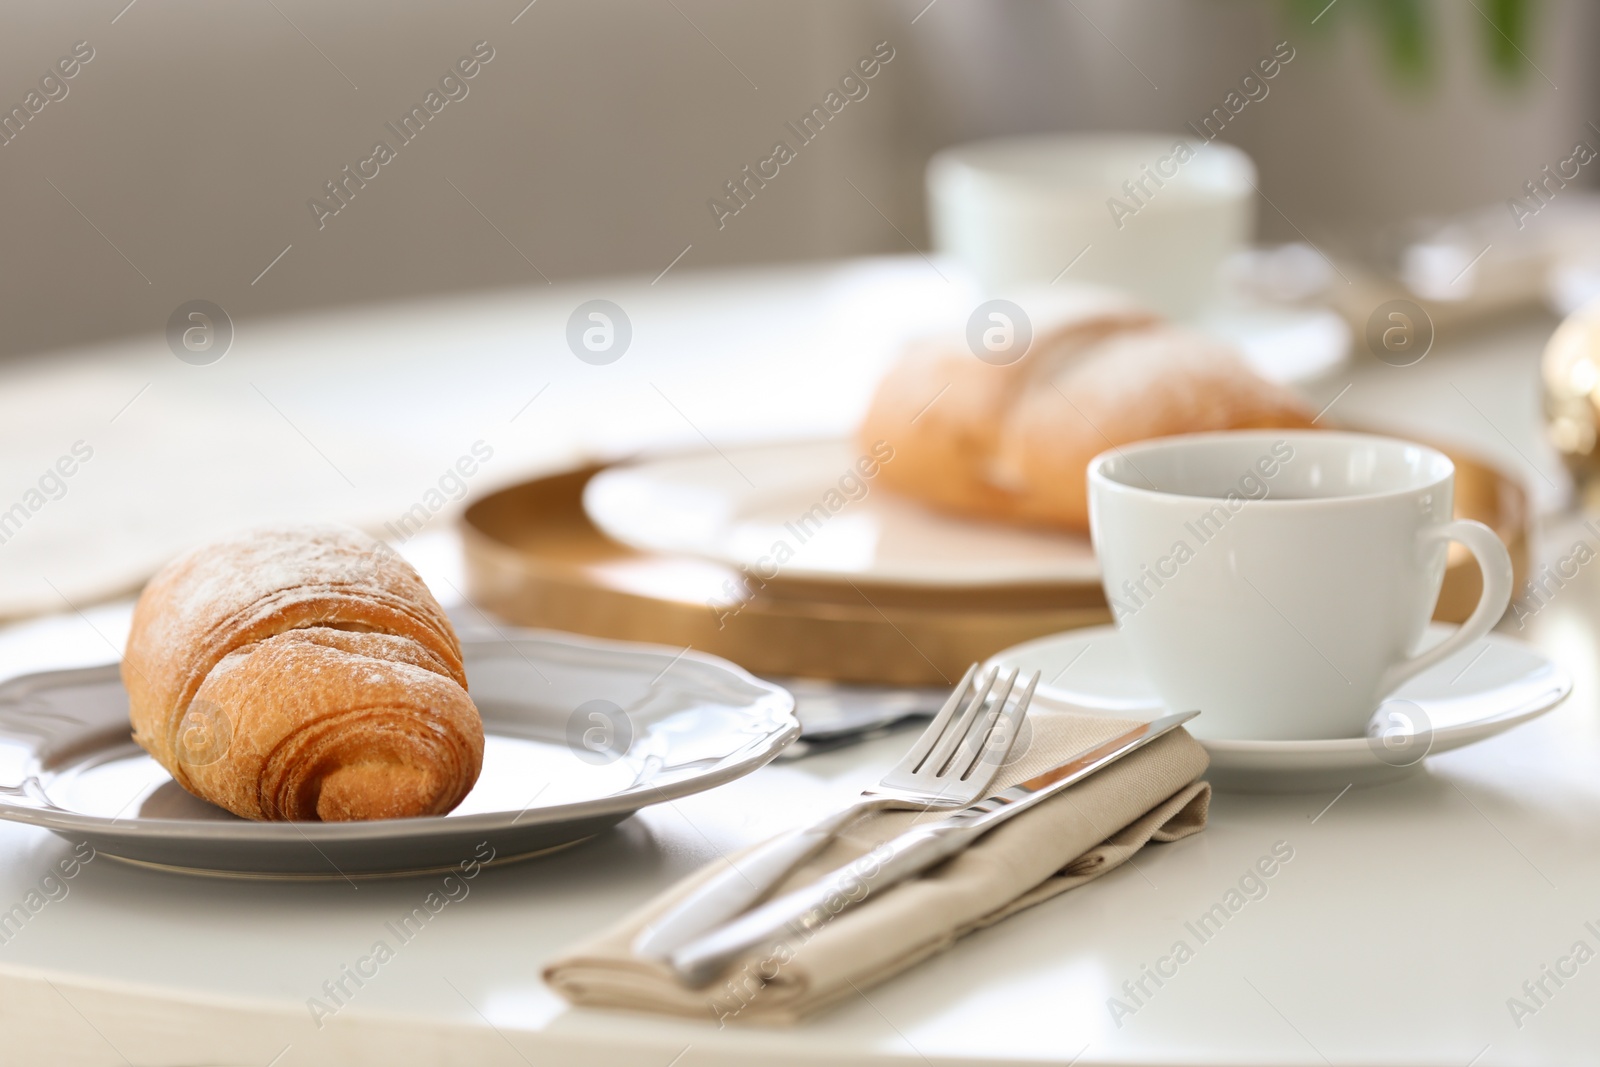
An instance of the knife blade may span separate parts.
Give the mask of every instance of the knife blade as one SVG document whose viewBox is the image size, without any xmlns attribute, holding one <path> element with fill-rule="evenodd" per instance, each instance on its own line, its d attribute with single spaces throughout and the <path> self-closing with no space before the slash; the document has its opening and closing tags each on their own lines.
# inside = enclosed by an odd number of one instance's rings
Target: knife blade
<svg viewBox="0 0 1600 1067">
<path fill-rule="evenodd" d="M 936 821 L 914 827 L 814 883 L 781 896 L 688 943 L 669 957 L 671 967 L 692 989 L 706 986 L 734 960 L 764 945 L 779 946 L 786 935 L 808 939 L 814 931 L 847 908 L 956 854 L 983 834 L 1192 719 L 1199 711 L 1169 715 L 1143 724 L 1077 754 L 1053 768 Z"/>
</svg>

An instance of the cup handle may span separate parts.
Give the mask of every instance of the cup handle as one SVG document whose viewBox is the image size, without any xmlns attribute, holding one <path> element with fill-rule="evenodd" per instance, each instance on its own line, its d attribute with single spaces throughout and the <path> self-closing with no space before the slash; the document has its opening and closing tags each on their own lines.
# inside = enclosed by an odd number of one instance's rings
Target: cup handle
<svg viewBox="0 0 1600 1067">
<path fill-rule="evenodd" d="M 1509 604 L 1513 583 L 1511 559 L 1508 550 L 1491 528 L 1474 520 L 1456 520 L 1423 530 L 1419 535 L 1422 546 L 1439 541 L 1458 541 L 1470 550 L 1476 559 L 1482 575 L 1483 592 L 1473 612 L 1454 634 L 1429 650 L 1389 667 L 1382 677 L 1380 692 L 1385 697 L 1394 692 L 1401 684 L 1481 638 L 1500 620 Z"/>
</svg>

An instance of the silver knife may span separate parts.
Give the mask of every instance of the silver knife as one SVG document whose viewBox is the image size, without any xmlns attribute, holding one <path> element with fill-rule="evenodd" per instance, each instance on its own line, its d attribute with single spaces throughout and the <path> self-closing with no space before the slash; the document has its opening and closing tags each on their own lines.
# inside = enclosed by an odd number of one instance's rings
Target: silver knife
<svg viewBox="0 0 1600 1067">
<path fill-rule="evenodd" d="M 914 827 L 816 882 L 765 904 L 687 944 L 670 956 L 671 968 L 693 989 L 709 985 L 731 962 L 760 947 L 771 945 L 776 949 L 787 935 L 805 939 L 849 906 L 933 866 L 969 846 L 979 836 L 1199 715 L 1198 710 L 1158 718 L 1084 751 L 1053 768 L 939 820 Z"/>
</svg>

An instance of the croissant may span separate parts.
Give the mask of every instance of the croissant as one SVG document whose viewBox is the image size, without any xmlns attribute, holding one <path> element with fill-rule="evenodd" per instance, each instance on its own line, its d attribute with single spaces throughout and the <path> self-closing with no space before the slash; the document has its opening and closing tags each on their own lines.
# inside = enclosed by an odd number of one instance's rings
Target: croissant
<svg viewBox="0 0 1600 1067">
<path fill-rule="evenodd" d="M 1119 302 L 1108 300 L 1079 305 L 1037 334 L 1021 358 L 1001 367 L 982 361 L 958 342 L 935 340 L 913 344 L 879 384 L 859 431 L 859 442 L 886 441 L 895 451 L 878 476 L 881 485 L 934 507 L 970 516 L 1082 531 L 1088 530 L 1086 468 L 1098 453 L 1141 439 L 1198 431 L 1311 426 L 1312 413 L 1294 393 L 1255 374 L 1229 345 L 1173 326 Z"/>
<path fill-rule="evenodd" d="M 414 570 L 386 546 L 351 527 L 331 526 L 264 527 L 197 547 L 168 564 L 146 586 L 136 605 L 120 674 L 129 694 L 133 737 L 188 791 L 243 817 L 258 820 L 350 821 L 444 814 L 461 802 L 479 777 L 484 745 L 481 719 L 468 694 L 458 639 L 442 609 Z"/>
</svg>

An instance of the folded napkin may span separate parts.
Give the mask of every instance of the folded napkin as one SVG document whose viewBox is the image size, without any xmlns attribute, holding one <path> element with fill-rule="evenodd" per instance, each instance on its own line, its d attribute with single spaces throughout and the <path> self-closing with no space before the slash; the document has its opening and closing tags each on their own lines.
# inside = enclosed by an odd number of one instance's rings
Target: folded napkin
<svg viewBox="0 0 1600 1067">
<path fill-rule="evenodd" d="M 630 944 L 638 933 L 725 862 L 739 863 L 737 853 L 687 878 L 602 934 L 550 963 L 543 974 L 547 982 L 573 1004 L 637 1009 L 708 1018 L 719 1023 L 787 1023 L 831 1004 L 949 947 L 959 937 L 1088 881 L 1120 865 L 1149 841 L 1174 841 L 1204 828 L 1210 796 L 1209 784 L 1197 780 L 1209 761 L 1200 744 L 1179 728 L 981 837 L 971 848 L 912 880 L 879 892 L 804 935 L 791 935 L 778 949 L 752 954 L 702 990 L 688 988 L 662 963 L 633 955 Z M 995 790 L 1021 782 L 1135 726 L 1135 722 L 1043 708 L 1036 704 L 1029 714 L 1027 749 L 999 774 Z M 939 818 L 941 813 L 885 812 L 862 820 L 790 876 L 779 893 L 804 885 L 864 855 L 914 823 Z"/>
</svg>

